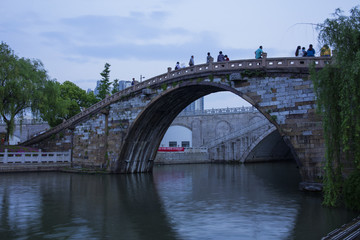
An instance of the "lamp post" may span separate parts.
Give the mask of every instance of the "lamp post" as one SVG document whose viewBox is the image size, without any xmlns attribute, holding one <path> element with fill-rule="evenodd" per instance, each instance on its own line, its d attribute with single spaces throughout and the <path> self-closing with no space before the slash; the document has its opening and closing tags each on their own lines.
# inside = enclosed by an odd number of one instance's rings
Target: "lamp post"
<svg viewBox="0 0 360 240">
<path fill-rule="evenodd" d="M 146 78 L 145 77 L 145 76 L 140 75 L 140 82 L 142 82 L 142 79 Z"/>
</svg>

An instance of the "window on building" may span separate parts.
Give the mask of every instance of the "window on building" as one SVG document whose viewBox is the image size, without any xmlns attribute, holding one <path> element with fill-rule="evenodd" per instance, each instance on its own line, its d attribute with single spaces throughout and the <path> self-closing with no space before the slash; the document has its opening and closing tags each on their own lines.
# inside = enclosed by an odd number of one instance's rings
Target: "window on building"
<svg viewBox="0 0 360 240">
<path fill-rule="evenodd" d="M 189 148 L 190 146 L 190 142 L 188 141 L 182 141 L 181 144 L 181 146 L 185 148 Z"/>
<path fill-rule="evenodd" d="M 169 147 L 177 147 L 177 141 L 169 141 Z"/>
</svg>

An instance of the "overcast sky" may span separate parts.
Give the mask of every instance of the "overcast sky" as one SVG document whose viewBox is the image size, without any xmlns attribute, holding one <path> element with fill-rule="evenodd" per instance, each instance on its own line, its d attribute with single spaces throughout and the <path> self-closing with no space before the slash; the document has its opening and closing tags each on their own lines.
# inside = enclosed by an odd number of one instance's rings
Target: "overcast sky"
<svg viewBox="0 0 360 240">
<path fill-rule="evenodd" d="M 130 1 L 116 0 L 1 0 L 0 16 L 0 40 L 8 44 L 19 57 L 40 59 L 44 64 L 50 77 L 62 82 L 69 80 L 86 90 L 95 88 L 97 80 L 101 79 L 100 73 L 104 68 L 105 63 L 110 63 L 110 78 L 124 80 L 139 79 L 141 74 L 147 79 L 166 72 L 168 66 L 174 68 L 176 61 L 187 64 L 191 55 L 195 55 L 195 64 L 204 63 L 208 50 L 216 58 L 220 49 L 232 59 L 240 59 L 253 58 L 255 50 L 261 45 L 269 57 L 293 56 L 297 45 L 307 46 L 312 43 L 317 51 L 321 48 L 317 43 L 317 30 L 310 23 L 321 23 L 332 16 L 336 8 L 340 8 L 348 15 L 350 9 L 360 3 L 355 0 L 304 0 L 300 1 L 282 0 L 259 0 L 255 1 L 233 0 L 171 0 L 136 0 Z M 216 96 L 205 101 L 206 107 L 231 107 L 243 104 L 237 101 L 238 97 L 232 99 Z"/>
</svg>

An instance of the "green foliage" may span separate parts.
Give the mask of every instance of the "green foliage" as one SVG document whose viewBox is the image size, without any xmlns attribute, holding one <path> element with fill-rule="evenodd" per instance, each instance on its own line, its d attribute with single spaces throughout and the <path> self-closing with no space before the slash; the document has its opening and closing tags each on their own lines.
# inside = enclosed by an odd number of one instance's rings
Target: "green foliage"
<svg viewBox="0 0 360 240">
<path fill-rule="evenodd" d="M 104 70 L 99 74 L 103 77 L 102 78 L 100 81 L 100 83 L 97 89 L 98 89 L 98 93 L 97 97 L 101 99 L 107 98 L 105 97 L 110 94 L 110 88 L 111 84 L 110 79 L 110 66 L 112 66 L 108 63 L 106 63 L 104 67 Z"/>
<path fill-rule="evenodd" d="M 319 37 L 320 43 L 325 44 L 336 50 L 336 54 L 331 64 L 327 66 L 317 73 L 313 68 L 311 75 L 317 97 L 318 112 L 322 115 L 326 147 L 326 158 L 324 182 L 324 204 L 331 206 L 335 206 L 340 202 L 344 180 L 343 181 L 342 161 L 350 162 L 356 169 L 360 170 L 360 61 L 360 12 L 358 8 L 353 8 L 350 12 L 351 16 L 344 16 L 341 11 L 337 8 L 333 19 L 326 19 L 323 24 L 319 25 L 320 32 Z"/>
<path fill-rule="evenodd" d="M 276 122 L 277 120 L 277 116 L 275 115 L 271 115 L 271 117 L 272 121 Z"/>
<path fill-rule="evenodd" d="M 48 76 L 40 60 L 20 58 L 14 54 L 13 50 L 5 43 L 0 43 L 0 114 L 7 126 L 6 138 L 8 139 L 13 134 L 14 128 L 14 117 L 20 114 L 25 110 L 30 108 L 35 114 L 42 103 L 45 92 L 45 87 L 48 81 Z"/>
<path fill-rule="evenodd" d="M 355 210 L 360 211 L 360 171 L 356 171 L 350 175 L 345 181 L 344 184 L 344 188 L 343 193 L 344 191 L 344 197 L 345 205 L 349 208 Z"/>
<path fill-rule="evenodd" d="M 161 85 L 161 88 L 164 92 L 167 88 L 167 84 L 165 83 Z"/>
<path fill-rule="evenodd" d="M 59 82 L 53 81 L 49 81 L 44 85 L 45 89 L 44 94 L 41 102 L 39 105 L 39 110 L 40 116 L 43 120 L 47 121 L 51 127 L 61 124 L 65 116 L 69 114 L 69 102 L 66 100 L 61 98 L 61 86 Z"/>
<path fill-rule="evenodd" d="M 241 72 L 241 76 L 244 77 L 250 77 L 248 78 L 257 77 L 264 77 L 266 76 L 266 72 L 262 70 L 245 70 Z"/>
<path fill-rule="evenodd" d="M 40 116 L 43 120 L 47 121 L 50 126 L 53 127 L 59 124 L 75 115 L 79 113 L 84 109 L 89 107 L 99 101 L 92 92 L 88 93 L 70 81 L 66 81 L 62 84 L 55 81 L 48 81 L 45 85 L 45 93 L 42 100 L 39 108 L 40 112 Z"/>
<path fill-rule="evenodd" d="M 119 88 L 119 80 L 117 79 L 116 78 L 112 84 L 113 86 L 111 93 L 114 94 L 120 90 L 118 90 Z"/>
<path fill-rule="evenodd" d="M 60 87 L 61 93 L 60 95 L 63 100 L 67 102 L 67 104 L 68 114 L 64 116 L 64 119 L 68 119 L 73 116 L 81 112 L 81 110 L 89 107 L 94 104 L 98 101 L 95 97 L 92 92 L 90 93 L 86 93 L 86 91 L 82 89 L 75 84 L 69 81 L 65 81 Z"/>
</svg>

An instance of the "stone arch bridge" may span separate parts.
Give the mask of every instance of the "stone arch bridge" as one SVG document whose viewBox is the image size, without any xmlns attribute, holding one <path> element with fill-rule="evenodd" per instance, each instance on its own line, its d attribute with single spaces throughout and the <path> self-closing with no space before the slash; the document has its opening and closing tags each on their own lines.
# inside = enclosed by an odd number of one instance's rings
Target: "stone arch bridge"
<svg viewBox="0 0 360 240">
<path fill-rule="evenodd" d="M 315 112 L 315 95 L 312 82 L 309 76 L 309 66 L 313 64 L 316 69 L 322 69 L 332 59 L 328 58 L 304 58 L 270 58 L 243 60 L 197 65 L 173 71 L 169 68 L 167 73 L 152 78 L 108 97 L 54 128 L 23 143 L 27 145 L 55 151 L 72 149 L 72 165 L 85 167 L 104 168 L 108 171 L 120 173 L 150 172 L 161 140 L 169 126 L 178 114 L 189 104 L 195 100 L 208 94 L 223 91 L 229 91 L 246 100 L 263 114 L 277 129 L 290 148 L 298 164 L 303 181 L 311 183 L 321 181 L 324 153 L 324 143 L 321 119 Z"/>
<path fill-rule="evenodd" d="M 156 159 L 161 162 L 172 163 L 171 158 L 181 163 L 180 158 L 184 163 L 193 161 L 200 162 L 204 159 L 213 162 L 232 162 L 237 161 L 242 163 L 287 160 L 292 159 L 292 155 L 290 150 L 283 140 L 275 126 L 271 123 L 254 107 L 239 107 L 235 108 L 211 109 L 184 112 L 180 113 L 170 125 L 183 127 L 191 131 L 191 136 L 192 148 L 200 150 L 199 157 L 197 155 L 192 157 L 188 154 L 158 153 Z M 177 141 L 175 134 L 166 140 Z M 207 154 L 202 153 L 202 149 L 207 149 Z M 162 144 L 168 145 L 163 139 Z"/>
</svg>

